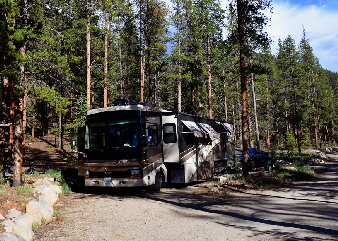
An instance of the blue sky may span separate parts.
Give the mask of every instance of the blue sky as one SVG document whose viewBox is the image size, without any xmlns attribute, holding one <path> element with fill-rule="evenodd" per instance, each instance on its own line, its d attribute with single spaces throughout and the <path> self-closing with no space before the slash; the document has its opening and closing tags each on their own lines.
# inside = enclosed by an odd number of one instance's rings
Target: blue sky
<svg viewBox="0 0 338 241">
<path fill-rule="evenodd" d="M 267 31 L 273 42 L 271 51 L 276 52 L 278 45 L 278 39 L 284 40 L 289 34 L 293 37 L 298 45 L 302 37 L 302 28 L 305 28 L 307 38 L 309 41 L 315 55 L 319 60 L 322 67 L 331 71 L 338 72 L 338 0 L 272 0 L 273 8 L 273 13 Z"/>
<path fill-rule="evenodd" d="M 306 32 L 306 36 L 313 50 L 314 55 L 318 58 L 320 63 L 323 68 L 334 72 L 338 72 L 338 0 L 272 0 L 273 9 L 273 13 L 268 16 L 272 18 L 266 30 L 273 42 L 271 48 L 274 55 L 277 51 L 278 47 L 278 39 L 285 40 L 289 34 L 294 39 L 297 46 L 298 46 L 303 34 L 303 25 Z M 219 0 L 223 8 L 227 7 L 229 0 Z M 170 5 L 170 0 L 163 0 Z"/>
<path fill-rule="evenodd" d="M 273 7 L 273 13 L 268 15 L 272 19 L 266 29 L 273 42 L 271 48 L 274 55 L 277 51 L 278 47 L 278 39 L 285 40 L 289 34 L 294 39 L 297 46 L 298 46 L 303 35 L 303 25 L 306 32 L 306 36 L 313 50 L 314 55 L 318 58 L 320 63 L 323 68 L 334 72 L 338 72 L 338 0 L 271 0 Z M 225 8 L 230 0 L 220 0 L 221 4 Z"/>
</svg>

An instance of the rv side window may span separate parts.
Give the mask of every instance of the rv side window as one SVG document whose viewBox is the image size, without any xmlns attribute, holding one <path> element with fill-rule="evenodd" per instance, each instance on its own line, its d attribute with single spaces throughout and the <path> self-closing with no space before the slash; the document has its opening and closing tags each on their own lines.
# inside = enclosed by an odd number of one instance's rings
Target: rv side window
<svg viewBox="0 0 338 241">
<path fill-rule="evenodd" d="M 157 126 L 156 124 L 151 124 L 153 125 L 148 125 L 146 129 L 146 141 L 147 145 L 157 145 L 158 141 L 158 134 L 157 136 L 158 131 Z"/>
<path fill-rule="evenodd" d="M 188 145 L 193 145 L 197 143 L 197 139 L 194 134 L 193 131 L 192 131 L 185 125 L 183 125 L 183 133 L 182 131 L 184 142 Z"/>
<path fill-rule="evenodd" d="M 176 129 L 176 125 L 174 123 L 170 123 L 168 124 L 164 124 L 163 127 L 163 142 L 166 143 L 176 143 L 177 141 Z"/>
</svg>

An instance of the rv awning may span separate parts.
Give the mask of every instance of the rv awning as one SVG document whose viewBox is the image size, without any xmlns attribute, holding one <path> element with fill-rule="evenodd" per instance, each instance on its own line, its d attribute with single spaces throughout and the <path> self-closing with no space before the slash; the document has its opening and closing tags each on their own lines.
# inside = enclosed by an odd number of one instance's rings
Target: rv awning
<svg viewBox="0 0 338 241">
<path fill-rule="evenodd" d="M 221 124 L 225 129 L 227 132 L 232 133 L 233 133 L 233 130 L 231 125 L 227 123 L 221 123 Z"/>
<path fill-rule="evenodd" d="M 192 121 L 183 121 L 182 119 L 182 122 L 187 128 L 193 132 L 196 137 L 203 137 L 206 132 L 194 122 Z"/>
<path fill-rule="evenodd" d="M 215 138 L 219 137 L 219 133 L 212 128 L 209 124 L 203 123 L 199 123 L 200 126 L 208 133 L 211 138 Z"/>
</svg>

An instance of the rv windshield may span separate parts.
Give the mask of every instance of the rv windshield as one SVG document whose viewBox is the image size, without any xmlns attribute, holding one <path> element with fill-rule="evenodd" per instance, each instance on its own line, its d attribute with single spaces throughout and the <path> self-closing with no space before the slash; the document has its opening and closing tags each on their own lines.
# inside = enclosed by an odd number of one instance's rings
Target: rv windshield
<svg viewBox="0 0 338 241">
<path fill-rule="evenodd" d="M 89 139 L 87 143 L 89 148 L 116 148 L 137 147 L 139 142 L 139 138 L 138 124 L 137 119 L 129 119 L 119 118 L 115 117 L 115 118 L 104 119 L 100 118 L 100 119 L 95 118 L 87 122 L 87 131 Z"/>
</svg>

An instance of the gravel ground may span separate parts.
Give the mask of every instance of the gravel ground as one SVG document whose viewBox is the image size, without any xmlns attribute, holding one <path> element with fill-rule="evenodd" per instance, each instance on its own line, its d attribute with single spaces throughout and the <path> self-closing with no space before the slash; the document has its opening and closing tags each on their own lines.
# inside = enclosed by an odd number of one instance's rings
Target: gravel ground
<svg viewBox="0 0 338 241">
<path fill-rule="evenodd" d="M 338 189 L 338 156 L 335 156 L 334 161 L 326 164 L 327 170 L 321 177 L 313 181 L 296 183 L 290 187 L 276 190 L 260 191 L 231 192 L 222 197 L 197 194 L 197 187 L 193 186 L 178 189 L 172 188 L 164 188 L 158 193 L 150 191 L 133 190 L 129 191 L 120 191 L 113 189 L 106 189 L 90 193 L 73 193 L 64 197 L 57 208 L 64 214 L 54 222 L 43 227 L 37 232 L 35 240 L 45 241 L 62 240 L 82 241 L 91 240 L 101 241 L 106 240 L 205 240 L 220 241 L 229 240 L 233 241 L 260 240 L 298 240 L 319 241 L 338 240 Z"/>
</svg>

